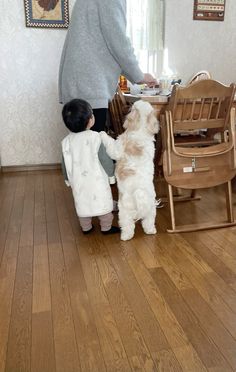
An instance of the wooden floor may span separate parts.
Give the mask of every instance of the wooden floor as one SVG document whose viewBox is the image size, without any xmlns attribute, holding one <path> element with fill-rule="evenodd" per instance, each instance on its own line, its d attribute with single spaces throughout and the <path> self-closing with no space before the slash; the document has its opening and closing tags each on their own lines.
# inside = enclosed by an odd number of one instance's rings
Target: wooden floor
<svg viewBox="0 0 236 372">
<path fill-rule="evenodd" d="M 158 234 L 154 236 L 146 236 L 138 224 L 134 240 L 122 243 L 117 236 L 102 236 L 96 221 L 96 231 L 90 236 L 82 236 L 75 213 L 70 189 L 65 187 L 61 174 L 57 171 L 48 172 L 4 174 L 0 180 L 0 371 L 13 372 L 30 371 L 34 372 L 111 371 L 178 371 L 197 372 L 204 371 L 219 372 L 236 371 L 236 228 L 221 229 L 195 233 L 177 234 L 167 234 L 168 208 L 158 210 L 157 222 Z M 175 206 L 180 222 L 224 218 L 222 189 L 218 188 L 212 191 L 202 192 L 202 201 L 182 203 Z M 234 193 L 234 207 L 236 202 Z"/>
</svg>

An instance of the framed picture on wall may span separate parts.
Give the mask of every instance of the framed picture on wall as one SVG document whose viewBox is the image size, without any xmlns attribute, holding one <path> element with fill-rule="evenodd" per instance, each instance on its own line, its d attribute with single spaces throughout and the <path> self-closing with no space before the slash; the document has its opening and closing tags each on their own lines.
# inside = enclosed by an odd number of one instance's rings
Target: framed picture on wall
<svg viewBox="0 0 236 372">
<path fill-rule="evenodd" d="M 24 0 L 25 12 L 26 23 L 26 27 L 49 28 L 68 28 L 69 23 L 69 19 L 68 0 Z"/>
<path fill-rule="evenodd" d="M 194 4 L 193 17 L 194 20 L 204 20 L 219 21 L 223 21 L 224 19 L 225 7 L 226 0 L 194 0 Z"/>
</svg>

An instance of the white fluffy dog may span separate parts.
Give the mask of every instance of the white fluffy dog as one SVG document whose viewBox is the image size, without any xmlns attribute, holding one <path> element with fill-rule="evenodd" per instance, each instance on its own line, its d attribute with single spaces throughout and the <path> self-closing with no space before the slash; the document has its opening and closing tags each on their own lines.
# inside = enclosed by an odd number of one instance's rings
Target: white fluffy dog
<svg viewBox="0 0 236 372">
<path fill-rule="evenodd" d="M 153 182 L 154 168 L 153 160 L 154 158 L 154 134 L 158 133 L 159 129 L 159 124 L 153 107 L 147 102 L 140 100 L 133 104 L 131 111 L 127 116 L 123 126 L 126 131 L 115 140 L 108 136 L 105 132 L 101 132 L 102 141 L 109 156 L 116 161 L 116 175 L 119 193 L 118 207 L 119 209 L 119 222 L 121 229 L 121 240 L 129 240 L 134 236 L 135 222 L 141 219 L 142 226 L 146 234 L 156 234 L 155 221 L 156 214 L 155 195 L 155 190 Z"/>
</svg>

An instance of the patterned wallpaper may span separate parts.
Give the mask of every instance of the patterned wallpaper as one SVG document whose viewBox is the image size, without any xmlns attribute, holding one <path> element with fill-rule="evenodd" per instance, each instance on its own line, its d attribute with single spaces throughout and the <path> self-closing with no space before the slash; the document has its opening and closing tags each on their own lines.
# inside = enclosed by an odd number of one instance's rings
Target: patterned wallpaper
<svg viewBox="0 0 236 372">
<path fill-rule="evenodd" d="M 2 166 L 56 163 L 60 161 L 61 153 L 60 142 L 67 132 L 62 124 L 61 115 L 61 107 L 58 102 L 57 87 L 57 76 L 61 51 L 67 30 L 25 28 L 23 0 L 1 0 L 0 25 L 0 46 L 1 50 L 0 67 L 0 80 L 1 84 L 0 95 L 0 154 Z M 201 69 L 207 69 L 212 72 L 214 78 L 221 80 L 227 83 L 236 80 L 235 46 L 236 22 L 236 11 L 235 0 L 227 0 L 225 22 L 214 22 L 192 21 L 193 0 L 166 0 L 166 45 L 169 49 L 170 66 L 186 81 L 197 71 Z M 70 9 L 75 1 L 70 0 Z"/>
</svg>

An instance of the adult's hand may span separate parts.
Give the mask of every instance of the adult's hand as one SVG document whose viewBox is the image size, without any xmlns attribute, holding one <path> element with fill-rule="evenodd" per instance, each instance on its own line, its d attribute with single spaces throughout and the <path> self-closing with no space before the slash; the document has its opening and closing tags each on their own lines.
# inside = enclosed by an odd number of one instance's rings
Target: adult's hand
<svg viewBox="0 0 236 372">
<path fill-rule="evenodd" d="M 144 79 L 140 82 L 137 84 L 146 84 L 150 87 L 152 87 L 156 85 L 157 84 L 157 80 L 149 73 L 144 73 Z"/>
</svg>

